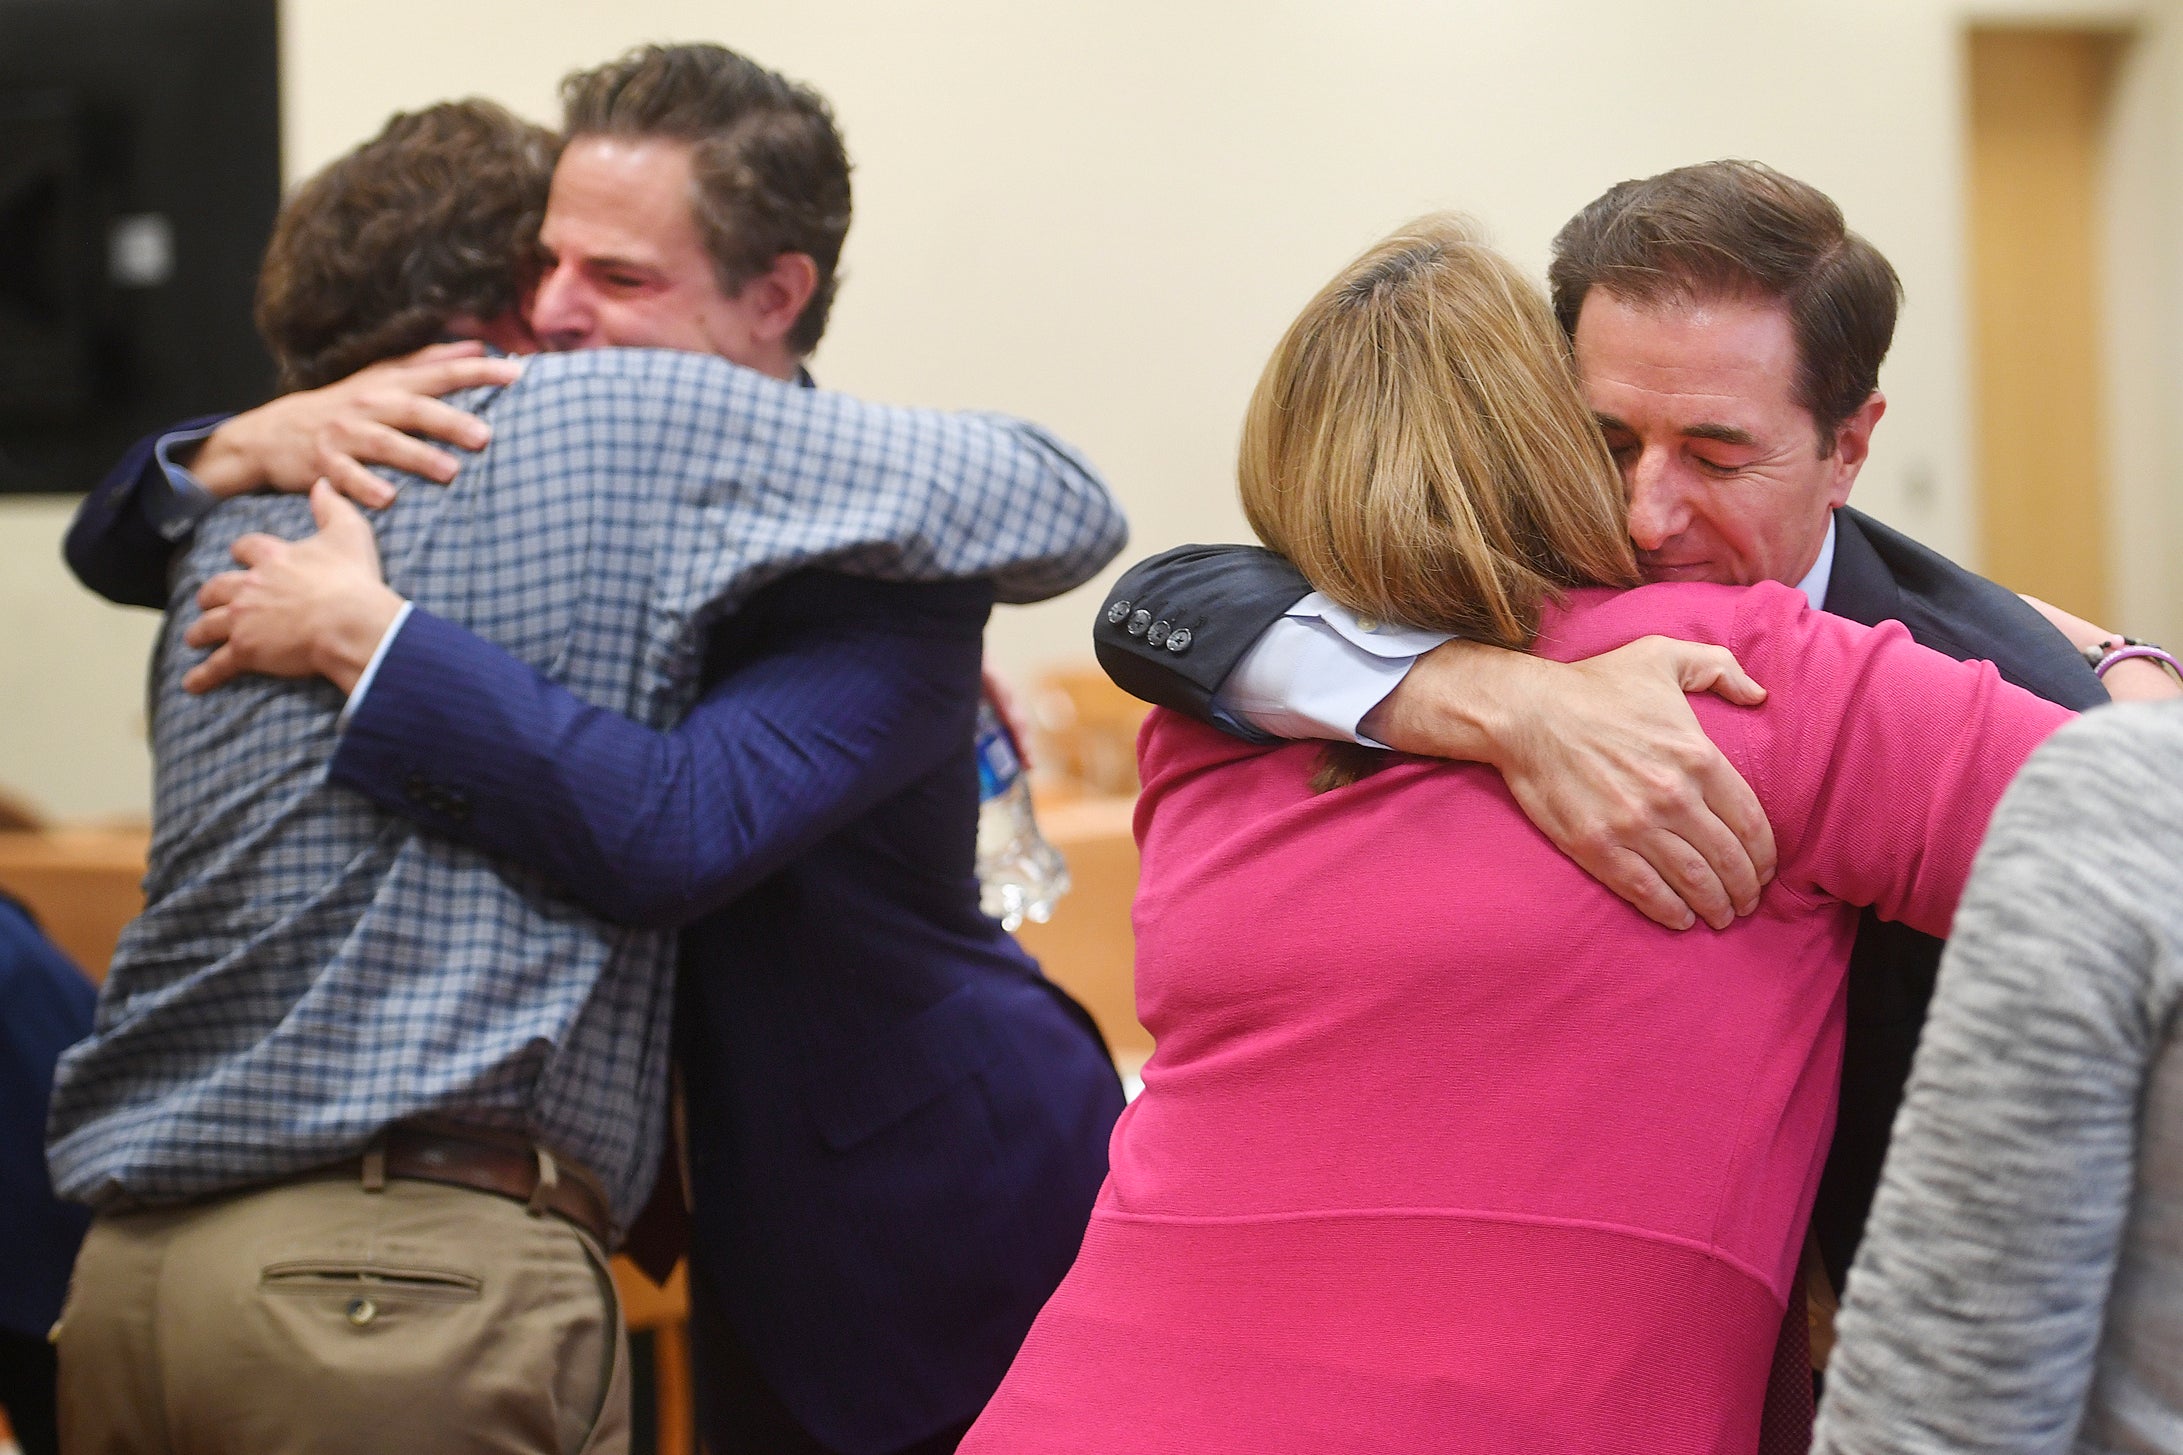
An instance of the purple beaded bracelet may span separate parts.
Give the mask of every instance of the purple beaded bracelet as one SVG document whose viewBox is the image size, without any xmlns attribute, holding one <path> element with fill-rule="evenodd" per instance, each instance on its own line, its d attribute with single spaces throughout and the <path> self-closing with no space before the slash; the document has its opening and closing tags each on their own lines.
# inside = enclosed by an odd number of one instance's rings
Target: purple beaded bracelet
<svg viewBox="0 0 2183 1455">
<path fill-rule="evenodd" d="M 2182 681 L 2183 667 L 2174 656 L 2159 647 L 2125 638 L 2123 645 L 2104 651 L 2094 666 L 2095 674 L 2104 679 L 2109 669 L 2119 662 L 2132 659 L 2144 659 L 2156 661 L 2164 665 Z"/>
</svg>

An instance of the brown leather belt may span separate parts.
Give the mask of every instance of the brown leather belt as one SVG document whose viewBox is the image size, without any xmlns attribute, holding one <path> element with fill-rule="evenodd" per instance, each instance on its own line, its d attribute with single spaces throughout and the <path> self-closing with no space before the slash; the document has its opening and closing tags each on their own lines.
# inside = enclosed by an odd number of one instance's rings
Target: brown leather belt
<svg viewBox="0 0 2183 1455">
<path fill-rule="evenodd" d="M 358 1172 L 369 1187 L 376 1176 L 412 1179 L 464 1187 L 513 1199 L 539 1211 L 552 1211 L 583 1229 L 605 1248 L 611 1233 L 605 1198 L 582 1169 L 558 1160 L 514 1133 L 456 1125 L 408 1123 L 389 1128 L 366 1155 L 341 1165 L 341 1170 Z"/>
</svg>

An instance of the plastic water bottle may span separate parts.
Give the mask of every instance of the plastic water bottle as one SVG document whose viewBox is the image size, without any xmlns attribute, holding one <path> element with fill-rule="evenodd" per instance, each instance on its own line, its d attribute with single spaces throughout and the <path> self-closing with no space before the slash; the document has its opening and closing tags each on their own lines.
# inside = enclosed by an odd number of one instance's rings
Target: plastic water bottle
<svg viewBox="0 0 2183 1455">
<path fill-rule="evenodd" d="M 980 793 L 975 865 L 980 885 L 980 909 L 1013 933 L 1025 919 L 1046 923 L 1058 899 L 1070 889 L 1066 862 L 1037 829 L 1028 783 L 1015 742 L 1002 716 L 988 699 L 980 699 L 977 720 L 976 745 Z"/>
</svg>

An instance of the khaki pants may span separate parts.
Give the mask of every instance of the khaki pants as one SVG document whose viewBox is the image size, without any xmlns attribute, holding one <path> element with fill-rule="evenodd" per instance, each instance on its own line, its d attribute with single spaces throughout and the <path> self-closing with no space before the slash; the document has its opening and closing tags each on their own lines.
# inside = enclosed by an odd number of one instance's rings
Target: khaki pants
<svg viewBox="0 0 2183 1455">
<path fill-rule="evenodd" d="M 628 1352 L 618 1302 L 602 1251 L 570 1222 L 489 1193 L 405 1179 L 368 1192 L 356 1176 L 327 1174 L 188 1206 L 100 1216 L 86 1237 L 58 1332 L 62 1455 L 279 1455 L 283 1452 L 544 1452 L 625 1455 L 629 1440 Z"/>
</svg>

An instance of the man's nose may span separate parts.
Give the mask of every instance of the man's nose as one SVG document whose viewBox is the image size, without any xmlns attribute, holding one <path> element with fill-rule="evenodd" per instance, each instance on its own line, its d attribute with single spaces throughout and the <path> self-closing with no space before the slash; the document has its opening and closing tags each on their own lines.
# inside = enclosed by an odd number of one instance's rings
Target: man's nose
<svg viewBox="0 0 2183 1455">
<path fill-rule="evenodd" d="M 1686 528 L 1689 518 L 1686 483 L 1665 452 L 1650 449 L 1642 451 L 1624 474 L 1628 501 L 1628 526 L 1631 539 L 1641 551 L 1657 551 Z"/>
<path fill-rule="evenodd" d="M 539 280 L 531 314 L 532 328 L 542 346 L 549 350 L 563 350 L 582 347 L 595 327 L 595 315 L 584 296 L 580 281 L 572 269 L 557 264 Z"/>
</svg>

